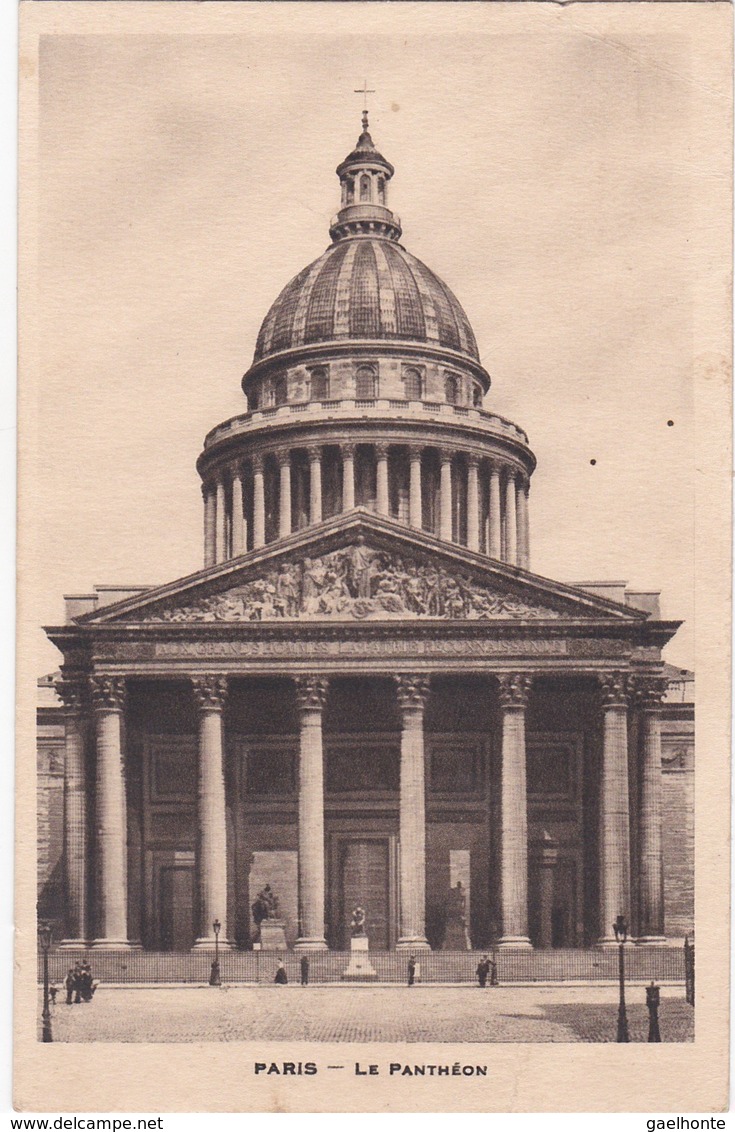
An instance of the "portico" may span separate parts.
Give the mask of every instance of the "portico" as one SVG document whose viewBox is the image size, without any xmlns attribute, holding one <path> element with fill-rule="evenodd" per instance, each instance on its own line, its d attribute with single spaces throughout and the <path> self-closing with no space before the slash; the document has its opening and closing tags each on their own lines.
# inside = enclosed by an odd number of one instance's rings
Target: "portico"
<svg viewBox="0 0 735 1132">
<path fill-rule="evenodd" d="M 470 925 L 474 944 L 514 948 L 608 942 L 611 911 L 626 907 L 642 943 L 662 940 L 659 681 L 651 672 L 651 641 L 671 631 L 635 610 L 493 566 L 466 552 L 441 591 L 451 551 L 419 532 L 397 533 L 375 516 L 356 513 L 319 535 L 303 532 L 289 546 L 213 568 L 179 586 L 141 593 L 89 612 L 51 633 L 76 664 L 66 664 L 69 888 L 74 925 L 97 947 L 213 947 L 212 922 L 221 921 L 220 947 L 253 945 L 250 905 L 266 881 L 280 896 L 291 946 L 303 950 L 345 946 L 347 904 L 361 886 L 371 893 L 374 934 L 386 948 L 441 947 L 449 884 L 461 860 L 470 878 Z M 270 575 L 292 579 L 279 587 L 292 603 L 250 619 L 252 601 Z M 544 908 L 536 897 L 541 879 L 535 847 L 547 837 L 559 844 Z M 343 563 L 344 606 L 328 616 L 330 576 Z M 426 615 L 407 608 L 418 577 L 437 591 L 423 593 Z M 371 594 L 386 594 L 387 611 L 374 598 L 359 598 L 361 570 L 369 571 Z M 90 812 L 71 799 L 92 794 Z M 313 561 L 324 572 L 309 584 Z"/>
</svg>

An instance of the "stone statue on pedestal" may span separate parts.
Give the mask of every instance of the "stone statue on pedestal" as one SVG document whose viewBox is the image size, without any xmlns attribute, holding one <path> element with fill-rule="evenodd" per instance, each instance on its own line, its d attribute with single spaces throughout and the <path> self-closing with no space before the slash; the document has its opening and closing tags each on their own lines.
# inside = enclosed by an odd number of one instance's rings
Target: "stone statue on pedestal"
<svg viewBox="0 0 735 1132">
<path fill-rule="evenodd" d="M 253 918 L 258 929 L 258 943 L 261 950 L 285 950 L 287 946 L 283 920 L 279 918 L 279 902 L 270 885 L 266 884 L 258 894 L 251 907 Z"/>
<path fill-rule="evenodd" d="M 357 906 L 352 912 L 351 927 L 351 933 L 352 937 L 365 936 L 366 934 L 365 926 L 366 922 L 366 915 L 365 911 L 361 906 Z"/>
<path fill-rule="evenodd" d="M 471 946 L 466 921 L 466 893 L 460 879 L 455 886 L 450 888 L 447 900 L 447 915 L 445 936 L 443 944 L 443 950 L 470 950 Z"/>
</svg>

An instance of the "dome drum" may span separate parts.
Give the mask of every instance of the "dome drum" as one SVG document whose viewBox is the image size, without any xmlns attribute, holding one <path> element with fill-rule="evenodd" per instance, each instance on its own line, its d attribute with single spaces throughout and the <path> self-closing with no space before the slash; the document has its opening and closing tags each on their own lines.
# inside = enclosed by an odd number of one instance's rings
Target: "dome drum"
<svg viewBox="0 0 735 1132">
<path fill-rule="evenodd" d="M 311 403 L 315 401 L 374 398 L 396 401 L 424 401 L 480 408 L 487 388 L 484 372 L 467 365 L 464 359 L 451 356 L 431 358 L 426 351 L 374 350 L 368 343 L 358 352 L 353 342 L 351 350 L 320 350 L 316 356 L 310 351 L 305 357 L 284 359 L 284 365 L 270 364 L 250 373 L 244 386 L 251 410 L 266 409 L 285 404 Z"/>
<path fill-rule="evenodd" d="M 211 565 L 265 545 L 354 508 L 361 508 L 511 564 L 528 569 L 528 492 L 531 467 L 506 452 L 493 459 L 475 448 L 448 446 L 419 433 L 412 436 L 375 438 L 375 430 L 362 430 L 342 435 L 299 434 L 252 447 L 247 455 L 223 454 L 200 470 L 204 479 L 206 565 Z"/>
</svg>

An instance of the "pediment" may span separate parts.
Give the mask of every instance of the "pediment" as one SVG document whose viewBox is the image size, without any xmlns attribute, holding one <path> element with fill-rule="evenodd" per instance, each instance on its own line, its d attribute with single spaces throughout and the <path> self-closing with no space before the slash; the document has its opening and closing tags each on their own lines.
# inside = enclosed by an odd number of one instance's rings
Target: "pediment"
<svg viewBox="0 0 735 1132">
<path fill-rule="evenodd" d="M 121 622 L 172 624 L 243 623 L 304 621 L 339 622 L 426 620 L 487 622 L 499 620 L 517 622 L 585 618 L 644 619 L 646 615 L 475 554 L 391 522 L 360 512 L 329 522 L 190 577 L 79 618 L 80 623 Z"/>
</svg>

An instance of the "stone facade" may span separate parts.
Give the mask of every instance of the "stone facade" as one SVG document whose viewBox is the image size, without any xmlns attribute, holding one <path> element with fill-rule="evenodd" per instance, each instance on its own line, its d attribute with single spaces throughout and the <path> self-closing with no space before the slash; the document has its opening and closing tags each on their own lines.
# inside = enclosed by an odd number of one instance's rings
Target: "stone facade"
<svg viewBox="0 0 735 1132">
<path fill-rule="evenodd" d="M 204 565 L 196 574 L 153 588 L 108 587 L 67 599 L 67 624 L 46 628 L 63 657 L 59 678 L 45 681 L 39 716 L 39 903 L 67 945 L 162 950 L 212 949 L 219 920 L 219 946 L 248 948 L 268 937 L 255 921 L 254 903 L 267 884 L 278 899 L 277 937 L 295 949 L 349 948 L 353 909 L 363 907 L 371 948 L 416 950 L 445 945 L 452 888 L 459 877 L 466 891 L 467 939 L 474 947 L 573 947 L 610 942 L 612 920 L 622 911 L 641 946 L 692 930 L 692 720 L 687 675 L 669 670 L 661 656 L 679 624 L 660 619 L 656 595 L 629 592 L 619 583 L 562 584 L 530 572 L 529 489 L 536 462 L 523 429 L 482 407 L 491 386 L 466 317 L 450 290 L 399 245 L 400 225 L 386 203 L 393 167 L 377 152 L 365 125 L 357 147 L 339 168 L 342 207 L 330 230 L 333 247 L 285 287 L 263 323 L 252 365 L 242 380 L 249 411 L 211 430 L 197 464 L 202 479 Z"/>
</svg>

